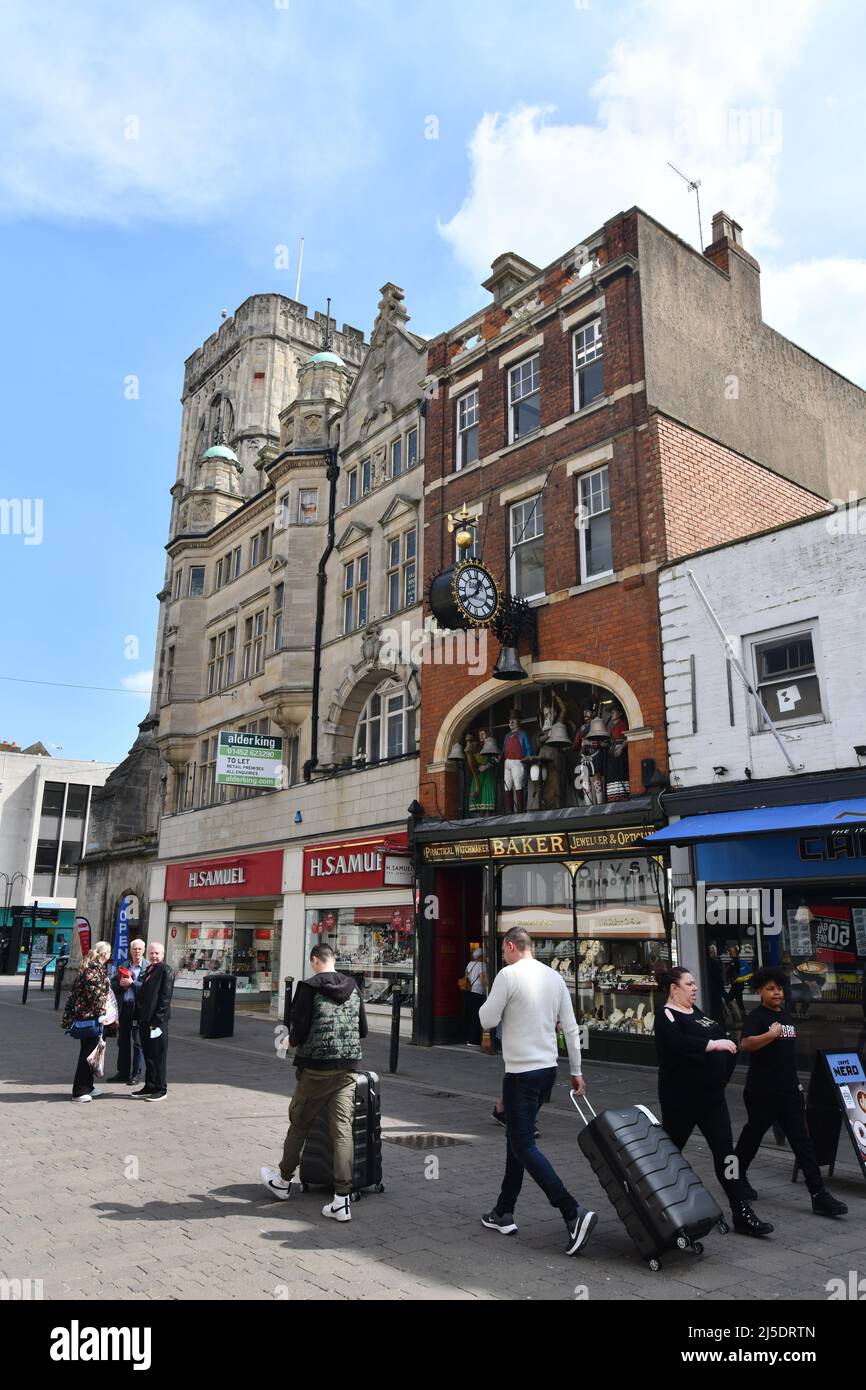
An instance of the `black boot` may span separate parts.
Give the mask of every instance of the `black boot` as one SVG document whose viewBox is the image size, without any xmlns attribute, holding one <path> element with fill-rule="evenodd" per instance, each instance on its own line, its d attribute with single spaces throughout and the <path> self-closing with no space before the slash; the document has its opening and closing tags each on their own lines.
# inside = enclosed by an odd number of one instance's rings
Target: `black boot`
<svg viewBox="0 0 866 1390">
<path fill-rule="evenodd" d="M 812 1196 L 812 1209 L 815 1214 L 832 1217 L 845 1216 L 848 1212 L 848 1206 L 834 1197 L 827 1189 L 825 1187 Z"/>
<path fill-rule="evenodd" d="M 733 1227 L 736 1232 L 745 1235 L 758 1237 L 768 1235 L 773 1232 L 774 1228 L 771 1224 L 761 1220 L 745 1200 L 732 1204 L 732 1217 Z"/>
</svg>

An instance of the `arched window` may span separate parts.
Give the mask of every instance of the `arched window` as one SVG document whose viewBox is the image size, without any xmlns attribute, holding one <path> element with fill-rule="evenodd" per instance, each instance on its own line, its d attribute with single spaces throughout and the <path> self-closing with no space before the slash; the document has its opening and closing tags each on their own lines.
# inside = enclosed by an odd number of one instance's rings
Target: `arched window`
<svg viewBox="0 0 866 1390">
<path fill-rule="evenodd" d="M 234 434 L 234 416 L 231 404 L 227 396 L 219 392 L 212 400 L 209 407 L 209 415 L 206 448 L 219 444 L 227 445 Z"/>
<path fill-rule="evenodd" d="M 415 751 L 415 713 L 409 692 L 404 685 L 391 681 L 378 687 L 365 704 L 359 719 L 355 738 L 354 761 L 373 764 Z"/>
</svg>

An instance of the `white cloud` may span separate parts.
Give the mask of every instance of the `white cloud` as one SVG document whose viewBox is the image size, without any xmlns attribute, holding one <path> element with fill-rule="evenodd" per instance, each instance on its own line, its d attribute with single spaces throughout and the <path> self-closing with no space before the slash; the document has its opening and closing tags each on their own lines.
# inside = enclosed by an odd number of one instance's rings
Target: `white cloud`
<svg viewBox="0 0 866 1390">
<path fill-rule="evenodd" d="M 763 268 L 761 279 L 763 317 L 765 321 L 817 358 L 860 385 L 866 385 L 866 339 L 861 332 L 852 332 L 852 326 L 866 323 L 866 260 L 838 257 Z"/>
<path fill-rule="evenodd" d="M 476 274 L 484 273 L 494 256 L 509 248 L 543 265 L 620 210 L 638 204 L 693 244 L 698 240 L 695 198 L 666 163 L 672 161 L 690 178 L 700 178 L 704 237 L 708 243 L 711 214 L 723 207 L 743 224 L 752 250 L 777 242 L 773 221 L 784 138 L 784 113 L 779 103 L 782 81 L 801 59 L 817 9 L 816 0 L 727 0 L 724 15 L 686 0 L 643 0 L 621 17 L 628 36 L 612 45 L 605 72 L 591 89 L 598 106 L 595 124 L 556 123 L 551 107 L 527 106 L 483 117 L 470 142 L 471 188 L 462 208 L 440 229 L 459 257 Z"/>
<path fill-rule="evenodd" d="M 197 222 L 226 214 L 249 220 L 268 203 L 300 191 L 325 194 L 324 168 L 330 180 L 362 161 L 371 148 L 370 135 L 359 130 L 354 73 L 337 57 L 328 57 L 329 120 L 315 118 L 322 99 L 322 55 L 306 52 L 296 13 L 264 4 L 223 9 L 189 0 L 133 6 L 94 0 L 90 5 L 5 6 L 0 13 L 0 121 L 4 128 L 4 158 L 0 172 L 0 215 L 87 218 L 123 224 L 139 218 Z"/>
<path fill-rule="evenodd" d="M 643 0 L 619 16 L 625 37 L 612 44 L 604 72 L 591 89 L 598 106 L 594 124 L 570 124 L 556 119 L 554 108 L 528 105 L 482 117 L 469 144 L 471 188 L 460 210 L 439 228 L 460 262 L 481 280 L 496 255 L 510 249 L 543 266 L 620 211 L 636 204 L 693 245 L 699 244 L 695 196 L 667 165 L 669 160 L 691 179 L 699 178 L 704 245 L 709 244 L 712 214 L 723 208 L 741 223 L 746 249 L 778 258 L 782 241 L 777 218 L 786 121 L 798 114 L 787 105 L 782 86 L 809 59 L 809 38 L 821 12 L 815 0 L 727 0 L 723 12 L 682 0 Z M 866 261 L 829 259 L 784 267 L 766 258 L 763 280 L 765 318 L 783 333 L 854 380 L 866 383 L 866 341 L 852 341 L 851 326 L 866 307 Z"/>
<path fill-rule="evenodd" d="M 153 669 L 139 671 L 131 675 L 122 678 L 122 684 L 125 689 L 149 699 L 151 692 L 153 680 Z"/>
</svg>

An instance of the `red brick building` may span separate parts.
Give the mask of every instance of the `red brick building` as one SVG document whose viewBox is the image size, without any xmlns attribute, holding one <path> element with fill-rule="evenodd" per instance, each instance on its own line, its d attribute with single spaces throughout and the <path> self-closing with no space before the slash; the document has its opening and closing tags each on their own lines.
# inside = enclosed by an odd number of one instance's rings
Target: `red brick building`
<svg viewBox="0 0 866 1390">
<path fill-rule="evenodd" d="M 421 729 L 420 815 L 414 828 L 423 898 L 417 1036 L 430 1042 L 463 1036 L 463 1000 L 456 986 L 474 944 L 482 946 L 490 975 L 498 966 L 498 940 L 509 925 L 524 923 L 536 938 L 537 952 L 578 985 L 578 1010 L 597 1055 L 634 1056 L 651 1044 L 652 968 L 672 948 L 664 908 L 664 870 L 642 844 L 641 833 L 660 819 L 654 787 L 668 771 L 657 584 L 658 568 L 677 557 L 825 509 L 825 497 L 857 483 L 866 431 L 863 393 L 763 324 L 758 265 L 742 246 L 739 227 L 723 213 L 713 219 L 713 243 L 702 256 L 634 208 L 542 270 L 510 253 L 497 258 L 485 286 L 493 301 L 430 345 L 425 457 L 424 571 L 428 582 L 457 562 L 455 514 L 469 515 L 470 550 L 490 570 L 502 595 L 526 599 L 537 623 L 537 645 L 518 643 L 525 680 L 494 679 L 501 644 L 490 634 L 485 658 L 470 663 L 455 646 L 424 667 Z M 506 745 L 512 708 L 522 742 Z"/>
</svg>

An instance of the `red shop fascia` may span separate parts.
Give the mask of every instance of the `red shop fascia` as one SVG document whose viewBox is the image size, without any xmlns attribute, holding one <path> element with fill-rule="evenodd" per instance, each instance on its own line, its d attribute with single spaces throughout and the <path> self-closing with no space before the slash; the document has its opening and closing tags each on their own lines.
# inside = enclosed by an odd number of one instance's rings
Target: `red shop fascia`
<svg viewBox="0 0 866 1390">
<path fill-rule="evenodd" d="M 275 850 L 237 855 L 229 855 L 208 859 L 168 865 L 166 869 L 164 898 L 167 903 L 191 903 L 252 897 L 276 898 L 282 895 L 283 850 Z"/>
<path fill-rule="evenodd" d="M 412 888 L 414 884 L 413 865 L 406 832 L 396 832 L 387 836 L 369 836 L 325 842 L 305 847 L 303 865 L 303 890 L 305 894 L 365 893 L 386 889 Z"/>
</svg>

